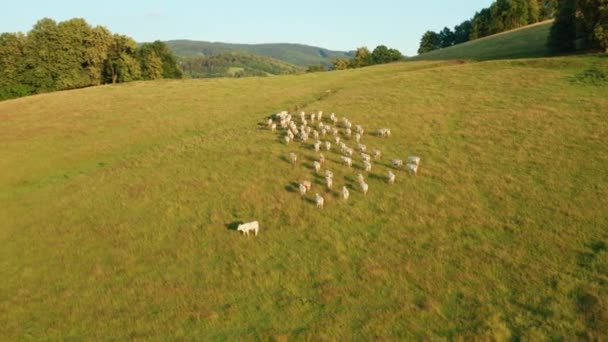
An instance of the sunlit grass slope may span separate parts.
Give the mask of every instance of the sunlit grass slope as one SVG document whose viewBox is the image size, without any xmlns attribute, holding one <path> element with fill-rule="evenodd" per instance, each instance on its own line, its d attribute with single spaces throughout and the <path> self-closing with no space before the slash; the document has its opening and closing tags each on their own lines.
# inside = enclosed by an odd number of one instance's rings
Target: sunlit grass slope
<svg viewBox="0 0 608 342">
<path fill-rule="evenodd" d="M 460 44 L 447 48 L 433 51 L 414 57 L 410 60 L 443 60 L 454 59 L 477 60 L 489 60 L 542 57 L 549 56 L 550 52 L 547 46 L 547 41 L 552 23 L 552 21 L 547 21 L 491 36 Z"/>
<path fill-rule="evenodd" d="M 599 57 L 563 58 L 459 64 L 439 62 L 400 63 L 348 71 L 267 78 L 166 81 L 107 86 L 23 98 L 0 103 L 0 339 L 53 339 L 114 340 L 137 339 L 233 340 L 306 339 L 312 340 L 491 339 L 608 339 L 608 119 L 608 87 L 574 82 L 571 77 L 589 66 L 607 62 Z M 280 144 L 279 136 L 257 126 L 270 112 L 297 110 L 334 112 L 369 130 L 390 126 L 393 136 L 386 140 L 366 134 L 361 142 L 384 153 L 367 178 L 371 191 L 364 197 L 355 185 L 354 175 L 362 170 L 341 167 L 336 152 L 326 152 L 328 167 L 336 173 L 334 187 L 351 186 L 351 198 L 347 203 L 323 189 L 310 167 L 315 153 L 307 146 Z M 390 169 L 389 158 L 404 158 L 411 153 L 423 157 L 418 177 L 397 171 L 397 183 L 390 187 L 382 176 Z M 260 220 L 260 236 L 246 238 L 229 228 L 232 222 Z M 314 181 L 313 195 L 301 200 L 292 184 L 307 178 Z M 318 210 L 311 201 L 316 191 L 326 196 L 325 210 Z M 298 153 L 300 162 L 294 167 L 284 160 L 289 151 Z"/>
</svg>

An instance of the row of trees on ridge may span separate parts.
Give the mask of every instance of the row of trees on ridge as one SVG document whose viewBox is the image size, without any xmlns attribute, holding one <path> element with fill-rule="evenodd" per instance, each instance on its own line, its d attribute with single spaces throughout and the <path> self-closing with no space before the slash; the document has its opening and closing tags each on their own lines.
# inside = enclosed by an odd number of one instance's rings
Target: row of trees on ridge
<svg viewBox="0 0 608 342">
<path fill-rule="evenodd" d="M 361 47 L 356 50 L 353 57 L 349 59 L 345 58 L 338 58 L 333 61 L 333 66 L 335 70 L 343 70 L 353 68 L 358 68 L 372 65 L 389 63 L 392 62 L 402 60 L 403 56 L 399 50 L 387 47 L 384 45 L 378 45 L 372 52 L 366 47 Z"/>
<path fill-rule="evenodd" d="M 497 0 L 489 7 L 483 9 L 475 14 L 470 20 L 466 20 L 452 29 L 446 27 L 439 32 L 428 31 L 423 34 L 418 51 L 419 54 L 424 53 L 492 35 L 538 22 L 553 18 L 558 8 L 559 0 Z"/>
</svg>

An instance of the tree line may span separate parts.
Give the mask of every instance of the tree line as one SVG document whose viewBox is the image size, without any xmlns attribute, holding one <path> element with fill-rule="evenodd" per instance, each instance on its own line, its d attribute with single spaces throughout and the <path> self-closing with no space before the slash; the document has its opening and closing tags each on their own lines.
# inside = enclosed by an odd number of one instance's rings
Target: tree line
<svg viewBox="0 0 608 342">
<path fill-rule="evenodd" d="M 0 33 L 0 100 L 40 93 L 113 83 L 164 78 L 182 78 L 182 73 L 178 66 L 177 61 L 165 44 L 159 41 L 138 46 L 133 39 L 125 35 L 113 34 L 103 26 L 92 27 L 84 19 L 76 18 L 58 23 L 51 19 L 45 18 L 38 21 L 28 33 Z"/>
<path fill-rule="evenodd" d="M 478 12 L 470 19 L 465 21 L 460 24 L 455 26 L 453 30 L 447 27 L 438 32 L 428 31 L 423 34 L 418 51 L 419 55 L 424 53 L 492 35 L 524 26 L 549 19 L 554 18 L 558 9 L 559 4 L 564 1 L 556 0 L 496 0 L 490 7 L 485 8 Z"/>
<path fill-rule="evenodd" d="M 602 50 L 608 53 L 608 0 L 561 0 L 556 17 L 550 33 L 548 44 L 553 51 L 558 53 L 567 52 L 578 50 Z"/>
<path fill-rule="evenodd" d="M 185 77 L 194 78 L 231 77 L 266 76 L 269 74 L 275 75 L 288 74 L 295 74 L 300 71 L 297 67 L 279 60 L 267 57 L 241 52 L 226 52 L 215 55 L 184 58 L 180 61 L 180 66 L 184 73 Z"/>
<path fill-rule="evenodd" d="M 353 68 L 358 68 L 372 65 L 389 63 L 392 62 L 402 60 L 403 56 L 399 50 L 387 47 L 384 45 L 378 45 L 372 52 L 366 47 L 361 47 L 356 50 L 353 57 L 349 59 L 347 58 L 338 58 L 333 61 L 333 68 L 336 70 L 343 70 Z"/>
</svg>

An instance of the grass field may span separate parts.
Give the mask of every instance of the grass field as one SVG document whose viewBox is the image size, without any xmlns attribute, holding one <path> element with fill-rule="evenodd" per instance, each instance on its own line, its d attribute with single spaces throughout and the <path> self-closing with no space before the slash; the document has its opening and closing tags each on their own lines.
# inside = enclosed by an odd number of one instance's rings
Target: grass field
<svg viewBox="0 0 608 342">
<path fill-rule="evenodd" d="M 546 21 L 518 29 L 475 40 L 443 49 L 433 51 L 420 55 L 411 58 L 411 60 L 449 60 L 458 59 L 484 61 L 488 60 L 544 57 L 552 55 L 547 47 L 547 41 L 553 21 Z"/>
<path fill-rule="evenodd" d="M 123 340 L 127 339 L 194 340 L 362 340 L 439 339 L 488 340 L 608 339 L 608 86 L 574 81 L 576 75 L 593 66 L 608 70 L 606 57 L 593 56 L 475 63 L 429 62 L 401 63 L 337 72 L 263 78 L 140 82 L 40 95 L 0 103 L 0 340 Z M 368 180 L 370 191 L 365 198 L 353 184 L 354 173 L 339 165 L 337 152 L 325 153 L 337 187 L 353 185 L 348 203 L 322 189 L 309 166 L 316 153 L 306 146 L 280 144 L 279 136 L 257 126 L 270 114 L 282 109 L 333 112 L 367 128 L 391 127 L 393 135 L 389 140 L 365 135 L 361 142 L 384 151 Z M 418 177 L 397 171 L 397 183 L 390 187 L 383 178 L 391 158 L 403 158 L 414 153 L 423 157 Z M 292 184 L 305 178 L 316 181 L 313 190 L 326 196 L 324 211 L 295 193 Z M 231 228 L 236 221 L 260 220 L 260 236 L 245 238 Z M 294 167 L 284 160 L 290 151 L 299 154 L 300 164 Z"/>
</svg>

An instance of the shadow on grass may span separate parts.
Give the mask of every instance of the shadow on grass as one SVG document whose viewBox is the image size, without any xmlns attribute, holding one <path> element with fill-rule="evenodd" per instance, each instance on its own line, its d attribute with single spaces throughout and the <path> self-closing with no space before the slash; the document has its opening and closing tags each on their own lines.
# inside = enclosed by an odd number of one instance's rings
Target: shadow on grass
<svg viewBox="0 0 608 342">
<path fill-rule="evenodd" d="M 285 190 L 288 192 L 293 193 L 299 193 L 299 183 L 295 182 L 292 182 L 285 186 Z"/>
<path fill-rule="evenodd" d="M 245 223 L 242 221 L 236 221 L 229 223 L 225 224 L 225 227 L 229 230 L 231 230 L 236 231 L 239 225 Z"/>
<path fill-rule="evenodd" d="M 388 180 L 388 178 L 387 176 L 371 173 L 369 173 L 368 176 L 368 178 L 377 180 L 386 181 Z"/>
<path fill-rule="evenodd" d="M 303 200 L 308 203 L 311 204 L 316 205 L 316 200 L 314 198 L 304 197 L 303 196 Z"/>
</svg>

